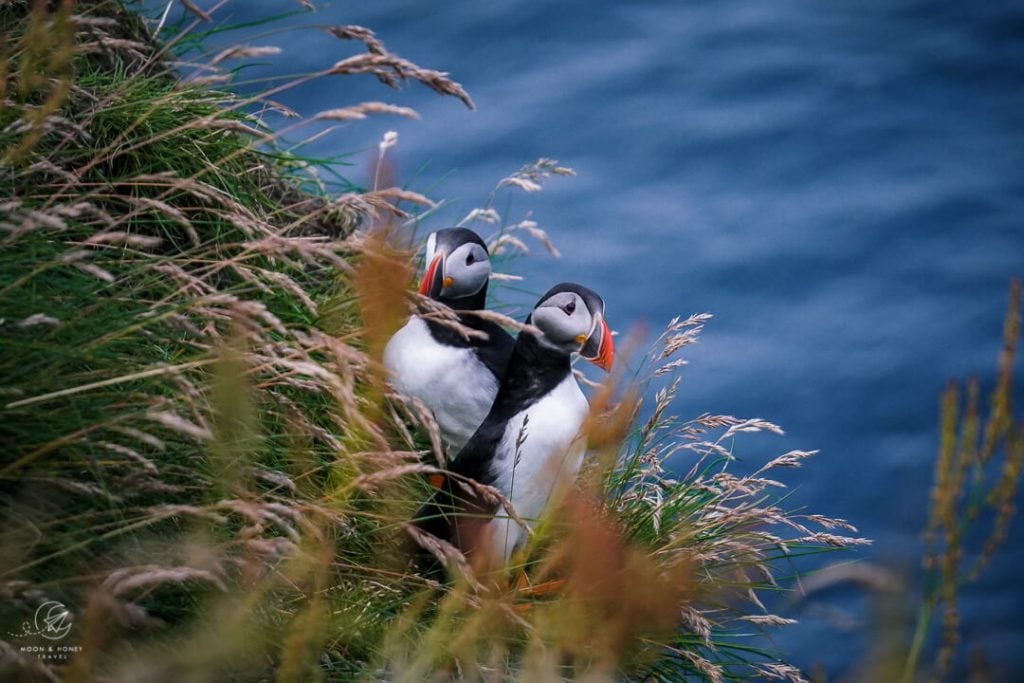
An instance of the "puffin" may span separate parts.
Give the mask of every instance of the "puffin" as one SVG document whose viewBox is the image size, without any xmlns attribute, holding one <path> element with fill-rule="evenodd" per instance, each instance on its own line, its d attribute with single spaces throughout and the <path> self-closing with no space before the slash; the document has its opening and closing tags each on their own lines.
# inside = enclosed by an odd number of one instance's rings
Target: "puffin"
<svg viewBox="0 0 1024 683">
<path fill-rule="evenodd" d="M 577 283 L 561 283 L 551 288 L 537 303 L 519 334 L 497 394 L 483 422 L 448 466 L 448 474 L 431 482 L 437 490 L 413 520 L 419 529 L 452 543 L 490 569 L 503 566 L 526 539 L 523 528 L 463 480 L 470 479 L 496 488 L 510 501 L 517 514 L 524 519 L 538 519 L 556 488 L 570 484 L 581 466 L 586 443 L 581 428 L 589 412 L 589 404 L 572 373 L 571 358 L 575 352 L 607 372 L 611 369 L 614 352 L 612 336 L 604 318 L 605 303 L 597 293 Z"/>
<path fill-rule="evenodd" d="M 421 400 L 433 413 L 449 453 L 457 453 L 483 421 L 495 397 L 514 345 L 514 339 L 499 325 L 468 312 L 485 309 L 491 265 L 486 244 L 474 231 L 464 228 L 447 228 L 429 234 L 426 246 L 426 269 L 418 292 L 456 310 L 461 325 L 484 333 L 485 337 L 467 339 L 449 326 L 415 315 L 390 339 L 384 350 L 383 361 L 397 391 Z"/>
</svg>

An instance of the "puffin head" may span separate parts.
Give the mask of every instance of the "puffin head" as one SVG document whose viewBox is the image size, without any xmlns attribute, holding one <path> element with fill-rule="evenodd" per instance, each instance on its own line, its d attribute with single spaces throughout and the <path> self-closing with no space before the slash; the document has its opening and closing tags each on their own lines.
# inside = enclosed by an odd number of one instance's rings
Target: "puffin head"
<svg viewBox="0 0 1024 683">
<path fill-rule="evenodd" d="M 577 351 L 583 357 L 606 371 L 610 371 L 613 359 L 614 347 L 611 333 L 604 319 L 604 302 L 598 294 L 587 288 L 574 283 L 561 283 L 551 288 L 541 299 L 532 312 L 529 321 L 541 332 L 540 343 L 563 352 L 567 355 Z"/>
<path fill-rule="evenodd" d="M 484 242 L 475 232 L 464 228 L 448 228 L 431 233 L 427 239 L 426 254 L 427 267 L 419 289 L 420 294 L 441 301 L 458 308 L 475 309 L 483 308 L 491 269 L 488 251 Z M 464 305 L 455 306 L 456 302 Z"/>
</svg>

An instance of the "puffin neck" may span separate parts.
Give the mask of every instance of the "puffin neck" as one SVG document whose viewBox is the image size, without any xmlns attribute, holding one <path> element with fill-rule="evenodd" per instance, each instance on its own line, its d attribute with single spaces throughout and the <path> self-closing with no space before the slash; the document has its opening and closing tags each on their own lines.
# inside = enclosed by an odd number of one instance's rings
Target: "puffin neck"
<svg viewBox="0 0 1024 683">
<path fill-rule="evenodd" d="M 562 352 L 545 346 L 531 333 L 522 331 L 518 336 L 502 382 L 492 410 L 504 413 L 510 411 L 516 412 L 530 405 L 551 391 L 567 377 L 571 374 L 570 357 Z"/>
<path fill-rule="evenodd" d="M 539 371 L 551 372 L 556 371 L 563 375 L 568 374 L 571 370 L 570 356 L 541 342 L 532 332 L 524 331 L 518 336 L 512 358 L 516 360 L 517 365 L 525 367 L 533 374 Z M 528 319 L 526 324 L 528 325 L 532 322 Z"/>
<path fill-rule="evenodd" d="M 479 291 L 474 294 L 465 297 L 457 298 L 438 297 L 437 301 L 444 304 L 457 311 L 468 311 L 483 310 L 486 306 L 487 287 L 486 283 Z"/>
<path fill-rule="evenodd" d="M 484 331 L 490 335 L 500 328 L 494 323 L 486 320 L 480 316 L 465 313 L 469 311 L 485 310 L 487 289 L 486 285 L 475 295 L 454 299 L 440 297 L 437 301 L 446 305 L 458 313 L 459 322 L 463 325 L 472 329 Z M 427 318 L 426 323 L 434 339 L 441 343 L 456 347 L 477 346 L 481 344 L 480 340 L 467 340 L 458 332 L 447 325 Z"/>
</svg>

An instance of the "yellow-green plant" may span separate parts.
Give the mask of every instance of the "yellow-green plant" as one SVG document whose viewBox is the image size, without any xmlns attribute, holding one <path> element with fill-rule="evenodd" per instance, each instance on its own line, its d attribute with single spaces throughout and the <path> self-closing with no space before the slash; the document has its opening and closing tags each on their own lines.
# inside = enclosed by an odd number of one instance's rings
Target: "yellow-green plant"
<svg viewBox="0 0 1024 683">
<path fill-rule="evenodd" d="M 946 675 L 960 640 L 959 596 L 963 588 L 977 581 L 985 567 L 1004 540 L 1009 523 L 1016 511 L 1016 501 L 1024 458 L 1024 423 L 1014 421 L 1012 401 L 1012 374 L 1020 333 L 1021 286 L 1017 279 L 1011 285 L 995 385 L 989 398 L 988 415 L 982 416 L 979 381 L 972 377 L 964 388 L 952 381 L 941 397 L 940 441 L 928 524 L 925 533 L 927 548 L 924 560 L 925 588 L 902 677 L 904 681 L 912 680 L 921 667 L 926 639 L 938 618 L 941 642 L 930 670 L 938 679 Z M 965 541 L 985 532 L 982 525 L 990 519 L 992 524 L 981 547 L 970 556 Z"/>
</svg>

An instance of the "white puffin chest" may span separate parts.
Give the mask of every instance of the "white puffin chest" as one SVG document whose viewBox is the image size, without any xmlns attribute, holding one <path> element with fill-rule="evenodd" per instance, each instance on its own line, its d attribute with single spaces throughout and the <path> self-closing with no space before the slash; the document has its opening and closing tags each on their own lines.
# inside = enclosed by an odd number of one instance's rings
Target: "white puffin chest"
<svg viewBox="0 0 1024 683">
<path fill-rule="evenodd" d="M 452 453 L 456 453 L 472 435 L 483 421 L 492 404 L 498 388 L 498 380 L 469 347 L 457 347 L 441 344 L 432 336 L 426 322 L 414 315 L 389 341 L 384 352 L 384 364 L 391 374 L 393 384 L 402 393 L 419 399 L 431 410 Z"/>
<path fill-rule="evenodd" d="M 542 514 L 553 492 L 572 483 L 581 465 L 586 442 L 580 431 L 590 406 L 571 373 L 547 395 L 509 420 L 492 463 L 492 472 L 496 477 L 494 483 L 510 500 L 518 515 L 528 520 L 536 519 Z M 498 510 L 496 519 L 490 524 L 496 558 L 505 561 L 521 543 L 525 535 L 521 527 Z"/>
</svg>

